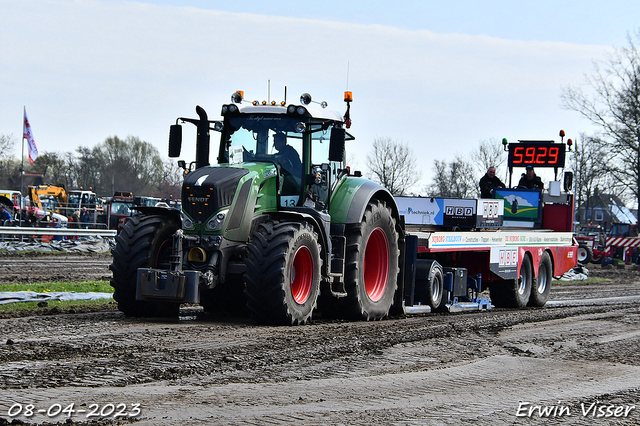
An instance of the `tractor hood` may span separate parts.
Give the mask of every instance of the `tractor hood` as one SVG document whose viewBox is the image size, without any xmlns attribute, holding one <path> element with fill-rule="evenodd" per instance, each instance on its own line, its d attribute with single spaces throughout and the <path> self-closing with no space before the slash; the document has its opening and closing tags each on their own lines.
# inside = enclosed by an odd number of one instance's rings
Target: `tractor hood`
<svg viewBox="0 0 640 426">
<path fill-rule="evenodd" d="M 228 167 L 203 167 L 192 172 L 186 175 L 182 189 L 183 210 L 197 222 L 203 222 L 216 211 L 224 207 L 230 206 L 236 191 L 239 180 L 250 171 L 244 168 Z"/>
</svg>

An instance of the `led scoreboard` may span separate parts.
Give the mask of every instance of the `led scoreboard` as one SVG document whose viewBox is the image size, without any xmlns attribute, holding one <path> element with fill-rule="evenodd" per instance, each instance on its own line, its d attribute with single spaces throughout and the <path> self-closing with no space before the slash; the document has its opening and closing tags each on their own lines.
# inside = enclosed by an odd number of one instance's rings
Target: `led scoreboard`
<svg viewBox="0 0 640 426">
<path fill-rule="evenodd" d="M 518 143 L 509 143 L 508 167 L 525 167 L 530 165 L 534 167 L 546 167 L 563 168 L 565 164 L 565 143 L 555 143 L 552 141 L 523 141 Z"/>
</svg>

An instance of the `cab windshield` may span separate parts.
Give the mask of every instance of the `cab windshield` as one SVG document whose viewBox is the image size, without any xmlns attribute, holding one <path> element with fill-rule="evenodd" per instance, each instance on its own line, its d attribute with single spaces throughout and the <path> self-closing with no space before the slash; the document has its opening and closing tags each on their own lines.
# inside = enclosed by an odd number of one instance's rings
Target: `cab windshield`
<svg viewBox="0 0 640 426">
<path fill-rule="evenodd" d="M 273 115 L 245 115 L 247 116 L 230 117 L 226 123 L 223 135 L 224 140 L 222 144 L 222 157 L 220 161 L 235 164 L 250 161 L 269 161 L 277 164 L 283 162 L 277 160 L 281 156 L 287 156 L 287 165 L 292 163 L 296 169 L 301 166 L 303 155 L 303 135 L 311 131 L 312 142 L 311 162 L 319 164 L 327 161 L 330 129 L 323 129 L 323 123 L 312 124 L 304 123 L 304 133 L 296 132 L 296 127 L 300 128 L 302 124 L 300 117 L 293 117 Z"/>
</svg>

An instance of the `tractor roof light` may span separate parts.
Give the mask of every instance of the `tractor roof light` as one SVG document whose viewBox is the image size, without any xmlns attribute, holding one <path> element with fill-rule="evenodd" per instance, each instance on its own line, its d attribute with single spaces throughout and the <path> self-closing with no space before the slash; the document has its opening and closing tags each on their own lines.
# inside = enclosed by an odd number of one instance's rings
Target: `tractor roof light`
<svg viewBox="0 0 640 426">
<path fill-rule="evenodd" d="M 325 101 L 319 102 L 313 101 L 311 95 L 307 93 L 303 93 L 300 98 L 300 103 L 304 105 L 308 105 L 312 102 L 319 104 L 324 110 L 328 105 L 329 104 Z"/>
<path fill-rule="evenodd" d="M 312 99 L 311 95 L 308 93 L 303 93 L 300 97 L 300 103 L 306 105 L 307 105 L 311 103 Z"/>
<path fill-rule="evenodd" d="M 239 112 L 239 109 L 237 105 L 233 104 L 227 104 L 229 105 L 224 105 L 222 106 L 221 115 L 234 114 Z"/>
<path fill-rule="evenodd" d="M 353 100 L 352 96 L 352 92 L 350 91 L 345 91 L 344 94 L 344 101 L 347 102 L 352 102 Z"/>
<path fill-rule="evenodd" d="M 506 152 L 507 148 L 508 142 L 507 138 L 503 138 L 502 140 L 503 148 Z"/>
<path fill-rule="evenodd" d="M 242 91 L 236 91 L 236 92 L 232 94 L 231 99 L 232 102 L 237 103 L 241 103 L 244 97 L 244 92 Z"/>
</svg>

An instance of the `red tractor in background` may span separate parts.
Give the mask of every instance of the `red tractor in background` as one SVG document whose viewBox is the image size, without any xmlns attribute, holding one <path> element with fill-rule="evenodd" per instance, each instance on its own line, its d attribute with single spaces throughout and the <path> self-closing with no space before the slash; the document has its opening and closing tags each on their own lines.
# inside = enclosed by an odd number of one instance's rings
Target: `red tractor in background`
<svg viewBox="0 0 640 426">
<path fill-rule="evenodd" d="M 575 237 L 579 244 L 578 257 L 578 262 L 583 263 L 605 263 L 607 259 L 619 258 L 623 260 L 625 264 L 636 263 L 640 254 L 640 238 L 638 235 L 638 228 L 637 224 L 613 222 L 609 231 L 605 233 L 603 228 L 599 225 L 589 225 L 580 229 Z"/>
</svg>

